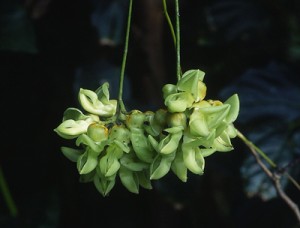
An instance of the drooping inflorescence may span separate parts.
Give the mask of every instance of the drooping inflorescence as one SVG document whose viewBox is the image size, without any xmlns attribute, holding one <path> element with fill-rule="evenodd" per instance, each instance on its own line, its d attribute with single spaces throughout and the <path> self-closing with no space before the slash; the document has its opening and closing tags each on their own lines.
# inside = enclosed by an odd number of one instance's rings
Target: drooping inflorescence
<svg viewBox="0 0 300 228">
<path fill-rule="evenodd" d="M 152 189 L 151 181 L 162 178 L 171 171 L 182 181 L 186 183 L 188 176 L 188 171 L 201 176 L 204 172 L 205 162 L 204 158 L 216 152 L 225 152 L 233 150 L 231 139 L 237 135 L 233 123 L 239 114 L 239 100 L 237 94 L 233 95 L 223 103 L 218 100 L 205 100 L 207 86 L 203 83 L 204 72 L 197 70 L 189 70 L 183 74 L 177 84 L 167 84 L 162 88 L 165 107 L 154 112 L 150 111 L 142 112 L 138 110 L 133 110 L 127 113 L 123 113 L 117 109 L 117 100 L 110 100 L 108 83 L 105 83 L 95 91 L 80 89 L 78 98 L 84 112 L 76 108 L 68 108 L 64 113 L 62 123 L 54 131 L 63 138 L 75 141 L 75 148 L 65 147 L 60 148 L 64 155 L 70 160 L 77 163 L 77 169 L 80 175 L 80 182 L 93 182 L 100 193 L 105 197 L 112 190 L 117 179 L 131 192 L 138 193 L 140 186 L 147 189 Z"/>
</svg>

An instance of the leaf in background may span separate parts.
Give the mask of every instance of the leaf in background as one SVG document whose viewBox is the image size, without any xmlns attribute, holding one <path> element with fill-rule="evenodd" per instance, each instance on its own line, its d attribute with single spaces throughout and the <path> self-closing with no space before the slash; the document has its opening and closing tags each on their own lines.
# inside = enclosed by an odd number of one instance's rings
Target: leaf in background
<svg viewBox="0 0 300 228">
<path fill-rule="evenodd" d="M 243 74 L 237 81 L 221 91 L 221 96 L 226 97 L 234 92 L 239 95 L 241 107 L 239 116 L 236 122 L 237 126 L 242 129 L 245 135 L 265 153 L 272 160 L 277 164 L 279 168 L 285 167 L 299 158 L 300 152 L 300 129 L 299 125 L 300 115 L 300 89 L 299 76 L 287 66 L 274 62 L 272 62 L 264 68 L 256 69 L 250 69 Z M 267 200 L 271 199 L 276 196 L 276 192 L 270 180 L 263 172 L 252 155 L 248 154 L 243 163 L 240 170 L 241 175 L 245 182 L 245 190 L 248 195 L 259 195 L 262 199 Z M 300 169 L 295 165 L 286 170 L 294 177 L 299 176 Z M 286 188 L 288 182 L 284 175 L 281 179 L 283 188 Z"/>
</svg>

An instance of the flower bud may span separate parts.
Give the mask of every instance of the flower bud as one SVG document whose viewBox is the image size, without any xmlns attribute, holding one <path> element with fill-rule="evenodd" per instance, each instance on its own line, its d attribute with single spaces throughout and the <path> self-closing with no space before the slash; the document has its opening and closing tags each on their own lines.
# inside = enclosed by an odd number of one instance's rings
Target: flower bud
<svg viewBox="0 0 300 228">
<path fill-rule="evenodd" d="M 191 107 L 194 101 L 194 98 L 190 92 L 182 92 L 178 93 L 172 94 L 166 97 L 165 102 L 164 102 L 168 109 L 168 111 L 173 113 L 178 112 L 184 112 L 186 109 Z"/>
<path fill-rule="evenodd" d="M 177 93 L 177 86 L 172 84 L 167 84 L 163 86 L 162 90 L 163 94 L 163 97 L 164 99 L 168 96 L 172 94 Z"/>
<path fill-rule="evenodd" d="M 187 123 L 186 124 L 187 118 L 185 114 L 186 113 L 169 113 L 168 117 L 167 118 L 168 126 L 173 127 L 181 127 L 185 128 Z"/>
<path fill-rule="evenodd" d="M 127 116 L 126 120 L 126 124 L 128 127 L 129 128 L 142 128 L 145 120 L 145 114 L 138 110 L 134 110 Z"/>
<path fill-rule="evenodd" d="M 93 123 L 89 125 L 87 130 L 87 134 L 92 140 L 96 142 L 100 142 L 104 140 L 107 140 L 108 136 L 108 128 L 103 125 L 99 123 Z"/>
</svg>

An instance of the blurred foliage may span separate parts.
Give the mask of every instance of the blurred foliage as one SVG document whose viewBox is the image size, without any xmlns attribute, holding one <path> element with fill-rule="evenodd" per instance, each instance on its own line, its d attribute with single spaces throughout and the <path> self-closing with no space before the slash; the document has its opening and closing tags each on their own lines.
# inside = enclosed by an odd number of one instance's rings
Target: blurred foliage
<svg viewBox="0 0 300 228">
<path fill-rule="evenodd" d="M 19 2 L 14 0 L 8 1 L 1 0 L 0 3 L 0 50 L 9 51 L 31 53 L 36 53 L 37 51 L 36 40 L 36 36 L 33 24 L 27 13 L 26 9 Z"/>
<path fill-rule="evenodd" d="M 288 181 L 283 172 L 287 172 L 295 177 L 299 177 L 300 171 L 299 164 L 300 146 L 299 142 L 300 132 L 300 127 L 299 123 L 300 119 L 300 90 L 298 74 L 285 65 L 275 62 L 271 62 L 266 67 L 249 69 L 237 80 L 222 91 L 223 95 L 235 91 L 240 95 L 241 99 L 242 107 L 238 124 L 246 133 L 251 141 L 253 142 L 267 154 L 269 158 L 276 163 L 279 169 L 274 171 L 283 176 L 282 181 L 282 185 L 285 190 Z M 263 200 L 269 200 L 277 196 L 276 191 L 272 183 L 257 164 L 255 158 L 250 154 L 245 159 L 241 167 L 241 173 L 242 177 L 245 181 L 245 190 L 249 196 L 259 195 Z"/>
</svg>

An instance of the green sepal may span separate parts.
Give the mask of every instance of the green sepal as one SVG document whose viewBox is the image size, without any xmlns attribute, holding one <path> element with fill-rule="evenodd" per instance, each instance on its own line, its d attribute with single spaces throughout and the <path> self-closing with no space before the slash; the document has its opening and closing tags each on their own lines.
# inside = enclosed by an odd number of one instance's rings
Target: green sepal
<svg viewBox="0 0 300 228">
<path fill-rule="evenodd" d="M 90 117 L 88 116 L 83 114 L 82 111 L 76 108 L 75 108 L 69 107 L 71 108 L 68 108 L 64 111 L 63 116 L 63 121 L 70 119 L 77 121 L 78 120 L 84 120 Z"/>
<path fill-rule="evenodd" d="M 204 72 L 197 69 L 198 70 L 190 70 L 186 72 L 182 75 L 182 77 L 177 84 L 177 86 L 178 90 L 188 92 L 192 94 L 196 102 L 203 99 L 205 97 L 206 89 L 205 90 L 203 95 L 202 91 L 199 91 L 199 87 L 198 82 L 203 80 L 205 74 Z"/>
<path fill-rule="evenodd" d="M 63 155 L 71 161 L 73 162 L 77 162 L 78 158 L 84 153 L 84 151 L 79 149 L 75 149 L 67 147 L 61 147 L 61 152 L 62 150 Z"/>
<path fill-rule="evenodd" d="M 204 137 L 194 137 L 194 136 L 187 133 L 185 134 L 183 138 L 183 142 L 186 147 L 197 147 L 201 146 L 206 148 L 210 148 L 213 144 L 216 137 L 215 134 L 215 129 L 211 131 L 208 136 Z"/>
<path fill-rule="evenodd" d="M 227 113 L 226 119 L 225 117 L 227 123 L 231 123 L 235 121 L 237 119 L 239 112 L 240 105 L 239 102 L 239 98 L 237 94 L 234 94 L 224 102 L 224 104 L 228 104 L 230 105 L 230 109 L 228 115 Z"/>
<path fill-rule="evenodd" d="M 102 102 L 107 105 L 108 104 L 109 104 L 110 95 L 109 94 L 109 84 L 110 83 L 106 82 L 101 85 L 101 86 L 97 88 L 95 92 L 97 95 L 98 99 Z"/>
<path fill-rule="evenodd" d="M 233 124 L 228 124 L 228 125 L 225 131 L 226 131 L 229 137 L 231 138 L 235 138 L 237 135 L 237 130 L 234 126 Z"/>
<path fill-rule="evenodd" d="M 230 109 L 230 105 L 228 104 L 222 104 L 224 105 L 214 106 L 208 107 L 199 109 L 199 110 L 205 117 L 207 124 L 208 128 L 211 129 L 218 127 L 219 124 L 225 119 L 228 114 Z"/>
<path fill-rule="evenodd" d="M 96 176 L 96 169 L 94 169 L 94 170 L 86 174 L 81 174 L 79 177 L 79 182 L 81 183 L 85 183 L 92 182 L 94 179 L 95 174 Z"/>
<path fill-rule="evenodd" d="M 229 125 L 227 122 L 223 121 L 218 125 L 218 127 L 216 129 L 216 137 L 220 136 L 225 130 L 226 132 L 226 128 L 227 130 Z"/>
<path fill-rule="evenodd" d="M 106 155 L 105 155 L 100 159 L 99 163 L 100 169 L 103 175 L 107 177 L 108 176 L 110 176 L 114 174 L 119 170 L 120 166 L 120 164 L 119 159 L 122 157 L 123 153 L 122 149 L 115 144 L 111 144 L 107 147 L 106 151 Z"/>
<path fill-rule="evenodd" d="M 123 166 L 122 165 L 119 171 L 119 175 L 121 182 L 126 189 L 131 192 L 137 194 L 139 193 L 139 181 L 138 177 L 136 173 L 130 170 Z"/>
<path fill-rule="evenodd" d="M 196 147 L 192 148 L 193 147 L 187 147 L 183 144 L 182 143 L 183 159 L 184 163 L 188 169 L 192 172 L 196 174 L 202 174 L 204 173 L 204 169 L 205 163 L 204 159 L 201 153 L 200 148 Z"/>
<path fill-rule="evenodd" d="M 151 163 L 153 160 L 154 152 L 147 138 L 144 134 L 143 130 L 137 129 L 131 129 L 131 131 L 130 138 L 133 149 L 136 155 L 140 160 L 144 162 Z"/>
<path fill-rule="evenodd" d="M 228 134 L 227 137 L 225 132 L 223 133 L 218 137 L 214 140 L 214 142 L 212 146 L 214 148 L 219 152 L 228 152 L 232 150 L 233 150 L 233 148 L 230 142 L 228 142 L 229 136 L 228 138 Z"/>
<path fill-rule="evenodd" d="M 173 127 L 164 129 L 165 132 L 167 132 L 171 134 L 175 134 L 183 131 L 184 129 L 184 127 L 182 126 L 175 126 Z"/>
<path fill-rule="evenodd" d="M 149 164 L 142 162 L 132 153 L 128 154 L 126 154 L 121 157 L 120 160 L 121 165 L 132 171 L 138 172 L 148 168 L 149 166 Z"/>
<path fill-rule="evenodd" d="M 216 152 L 216 149 L 214 148 L 200 148 L 201 153 L 203 157 L 207 157 L 211 155 Z"/>
<path fill-rule="evenodd" d="M 178 146 L 183 134 L 181 129 L 181 131 L 177 132 L 178 133 L 169 134 L 167 137 L 160 141 L 159 146 L 158 144 L 158 149 L 160 153 L 165 154 L 170 154 L 176 151 L 178 147 Z"/>
<path fill-rule="evenodd" d="M 131 149 L 130 148 L 127 144 L 122 142 L 118 140 L 114 140 L 113 143 L 119 147 L 123 152 L 128 153 L 129 153 Z"/>
<path fill-rule="evenodd" d="M 210 133 L 209 127 L 205 116 L 200 110 L 196 109 L 195 109 L 191 115 L 190 118 L 189 123 L 189 127 L 190 133 L 194 136 L 198 136 L 207 137 Z"/>
<path fill-rule="evenodd" d="M 148 135 L 148 140 L 151 145 L 154 149 L 154 150 L 158 152 L 158 147 L 159 143 L 152 135 Z"/>
<path fill-rule="evenodd" d="M 171 167 L 172 161 L 174 160 L 175 156 L 175 151 L 174 153 L 166 155 L 162 155 L 158 154 L 153 161 L 150 167 L 150 178 L 151 180 L 156 179 L 156 180 L 161 178 L 166 175 L 169 171 Z"/>
<path fill-rule="evenodd" d="M 77 163 L 77 169 L 80 175 L 81 174 L 86 174 L 90 172 L 95 169 L 98 163 L 98 156 L 89 149 L 88 149 L 78 158 Z"/>
<path fill-rule="evenodd" d="M 172 163 L 171 168 L 171 169 L 176 176 L 183 182 L 186 182 L 187 180 L 187 168 L 185 164 L 184 165 L 183 157 L 183 153 L 181 148 L 180 146 L 177 150 L 176 155 Z"/>
<path fill-rule="evenodd" d="M 115 156 L 108 154 L 107 154 L 101 158 L 99 162 L 100 169 L 102 174 L 106 177 L 112 176 L 113 175 L 117 173 L 120 167 L 120 164 L 118 160 Z"/>
<path fill-rule="evenodd" d="M 102 174 L 98 168 L 95 170 L 97 171 L 95 176 L 94 177 L 94 184 L 96 188 L 104 197 L 108 195 L 114 186 L 115 185 L 115 181 L 116 175 L 110 176 L 111 177 L 106 177 Z"/>
<path fill-rule="evenodd" d="M 151 190 L 152 188 L 152 186 L 150 178 L 149 172 L 148 170 L 144 170 L 140 172 L 137 172 L 138 179 L 139 181 L 139 185 L 146 189 L 147 189 Z"/>
<path fill-rule="evenodd" d="M 99 155 L 104 149 L 108 142 L 108 140 L 104 140 L 100 142 L 94 142 L 90 137 L 85 134 L 81 134 L 77 139 L 76 141 L 76 145 L 79 146 L 82 144 L 87 146 L 91 148 L 95 153 Z"/>
</svg>

